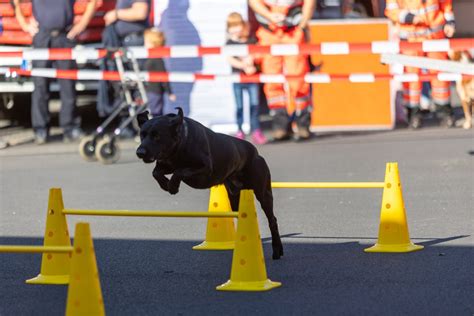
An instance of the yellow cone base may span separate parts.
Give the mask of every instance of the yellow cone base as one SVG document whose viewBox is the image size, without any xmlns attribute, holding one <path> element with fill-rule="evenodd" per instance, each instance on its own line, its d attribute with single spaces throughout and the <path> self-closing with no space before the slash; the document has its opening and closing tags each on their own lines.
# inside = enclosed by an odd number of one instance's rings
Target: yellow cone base
<svg viewBox="0 0 474 316">
<path fill-rule="evenodd" d="M 195 250 L 233 250 L 235 247 L 235 241 L 225 242 L 215 242 L 205 241 L 200 244 L 193 247 L 192 249 Z"/>
<path fill-rule="evenodd" d="M 69 275 L 53 275 L 51 276 L 39 274 L 37 277 L 24 281 L 28 284 L 44 284 L 61 285 L 68 284 L 69 282 Z"/>
<path fill-rule="evenodd" d="M 229 280 L 225 283 L 221 285 L 216 287 L 217 290 L 224 291 L 267 291 L 281 286 L 282 284 L 279 282 L 274 282 L 268 279 L 264 281 L 252 282 L 237 282 Z"/>
<path fill-rule="evenodd" d="M 380 244 L 378 243 L 373 246 L 365 249 L 363 250 L 366 252 L 371 252 L 373 253 L 378 252 L 382 252 L 401 253 L 412 252 L 420 250 L 424 248 L 424 246 L 418 245 L 412 243 L 404 244 Z"/>
</svg>

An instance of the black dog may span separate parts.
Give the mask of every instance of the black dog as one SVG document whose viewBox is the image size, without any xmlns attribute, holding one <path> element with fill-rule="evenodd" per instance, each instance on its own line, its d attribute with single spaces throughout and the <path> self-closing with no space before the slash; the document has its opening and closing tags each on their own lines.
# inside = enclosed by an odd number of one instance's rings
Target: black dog
<svg viewBox="0 0 474 316">
<path fill-rule="evenodd" d="M 273 201 L 270 171 L 265 161 L 258 153 L 256 148 L 248 142 L 227 135 L 216 133 L 190 118 L 184 118 L 182 108 L 177 108 L 178 114 L 169 114 L 148 120 L 148 112 L 141 113 L 137 117 L 140 128 L 141 143 L 136 152 L 137 156 L 146 163 L 156 162 L 156 166 L 153 171 L 153 176 L 161 188 L 171 194 L 178 193 L 181 181 L 196 189 L 204 189 L 220 184 L 224 184 L 227 190 L 233 211 L 238 211 L 240 189 L 252 189 L 267 217 L 272 237 L 273 259 L 279 259 L 283 254 L 283 249 L 278 229 L 277 221 L 273 211 Z M 170 180 L 165 176 L 172 174 Z"/>
</svg>

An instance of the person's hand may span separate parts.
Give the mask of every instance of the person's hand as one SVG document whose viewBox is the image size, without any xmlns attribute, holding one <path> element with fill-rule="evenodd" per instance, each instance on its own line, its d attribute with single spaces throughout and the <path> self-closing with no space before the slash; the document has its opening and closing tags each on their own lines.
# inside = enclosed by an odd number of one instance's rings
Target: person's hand
<svg viewBox="0 0 474 316">
<path fill-rule="evenodd" d="M 82 23 L 76 23 L 66 35 L 68 39 L 72 40 L 74 39 L 81 33 L 86 29 L 86 25 L 85 27 Z"/>
<path fill-rule="evenodd" d="M 246 75 L 252 75 L 256 73 L 257 71 L 256 67 L 252 65 L 250 66 L 248 66 L 243 69 L 243 71 L 244 71 Z"/>
<path fill-rule="evenodd" d="M 249 66 L 253 66 L 254 64 L 254 60 L 252 56 L 247 56 L 243 58 L 242 61 L 244 64 L 244 65 L 248 67 Z"/>
<path fill-rule="evenodd" d="M 423 20 L 419 15 L 415 15 L 413 19 L 413 24 L 416 25 L 420 24 L 424 21 Z"/>
<path fill-rule="evenodd" d="M 34 19 L 31 19 L 26 28 L 24 31 L 28 33 L 32 36 L 36 35 L 37 32 L 38 34 L 39 28 L 38 22 Z"/>
<path fill-rule="evenodd" d="M 173 102 L 175 102 L 177 99 L 176 95 L 174 94 L 169 94 L 168 99 Z"/>
<path fill-rule="evenodd" d="M 117 10 L 111 10 L 113 11 L 108 11 L 104 16 L 104 20 L 106 25 L 109 25 L 117 21 L 118 19 L 117 14 Z"/>
<path fill-rule="evenodd" d="M 278 24 L 282 23 L 285 19 L 285 15 L 280 13 L 271 13 L 270 16 L 270 22 L 274 24 Z"/>
<path fill-rule="evenodd" d="M 453 24 L 446 24 L 444 27 L 444 31 L 445 35 L 449 38 L 453 37 L 455 32 L 455 25 Z"/>
</svg>

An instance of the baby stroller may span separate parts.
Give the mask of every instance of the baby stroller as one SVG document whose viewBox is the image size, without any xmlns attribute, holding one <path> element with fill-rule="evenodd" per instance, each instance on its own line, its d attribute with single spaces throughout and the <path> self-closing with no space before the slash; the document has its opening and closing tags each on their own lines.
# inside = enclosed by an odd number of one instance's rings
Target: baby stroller
<svg viewBox="0 0 474 316">
<path fill-rule="evenodd" d="M 79 152 L 82 158 L 87 161 L 99 161 L 104 164 L 114 164 L 120 157 L 120 149 L 117 144 L 117 139 L 128 125 L 133 124 L 136 129 L 138 129 L 136 120 L 136 116 L 147 108 L 148 102 L 143 80 L 140 75 L 140 70 L 136 59 L 131 52 L 120 49 L 109 53 L 112 54 L 115 61 L 120 78 L 120 88 L 124 101 L 120 103 L 100 126 L 96 128 L 93 134 L 83 138 L 79 146 Z M 124 111 L 128 111 L 129 117 L 123 121 L 113 132 L 108 132 L 108 126 Z M 125 75 L 124 63 L 131 63 L 134 74 L 134 78 L 127 78 Z"/>
</svg>

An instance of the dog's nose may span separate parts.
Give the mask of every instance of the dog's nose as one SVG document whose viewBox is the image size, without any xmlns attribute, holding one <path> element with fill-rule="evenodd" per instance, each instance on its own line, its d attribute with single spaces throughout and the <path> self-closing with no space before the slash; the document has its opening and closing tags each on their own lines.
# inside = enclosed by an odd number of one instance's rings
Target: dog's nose
<svg viewBox="0 0 474 316">
<path fill-rule="evenodd" d="M 143 159 L 146 155 L 146 149 L 142 147 L 138 147 L 136 151 L 136 155 L 141 159 Z"/>
</svg>

